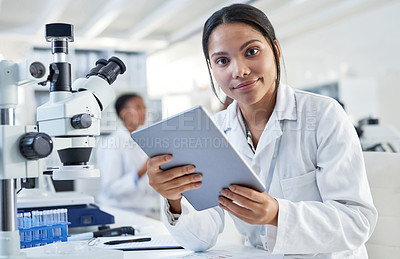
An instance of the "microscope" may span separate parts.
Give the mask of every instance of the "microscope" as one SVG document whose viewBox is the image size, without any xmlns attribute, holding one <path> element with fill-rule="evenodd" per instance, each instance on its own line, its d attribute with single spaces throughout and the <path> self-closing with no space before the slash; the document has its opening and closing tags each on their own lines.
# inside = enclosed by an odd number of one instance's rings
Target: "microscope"
<svg viewBox="0 0 400 259">
<path fill-rule="evenodd" d="M 0 258 L 26 258 L 26 254 L 20 252 L 20 240 L 16 222 L 16 200 L 17 180 L 28 179 L 25 184 L 40 177 L 42 173 L 52 174 L 53 179 L 60 180 L 99 177 L 99 170 L 88 164 L 91 152 L 95 144 L 95 136 L 100 134 L 100 127 L 101 111 L 111 103 L 115 96 L 114 91 L 110 86 L 118 76 L 126 71 L 124 63 L 116 57 L 98 60 L 95 67 L 90 70 L 86 77 L 78 79 L 72 84 L 71 79 L 71 65 L 67 62 L 68 42 L 74 42 L 74 30 L 71 24 L 54 23 L 46 25 L 45 32 L 46 41 L 51 42 L 51 46 L 54 62 L 50 64 L 48 74 L 43 63 L 26 61 L 21 63 L 16 63 L 9 61 L 0 61 L 0 191 Z M 17 86 L 38 83 L 44 86 L 50 84 L 49 102 L 37 108 L 37 125 L 15 126 L 15 111 L 18 101 L 18 95 Z M 62 165 L 58 166 L 53 166 L 45 170 L 41 166 L 41 159 L 49 155 L 56 150 Z M 34 256 L 28 254 L 28 258 L 43 258 Z M 107 255 L 104 251 L 97 255 Z"/>
</svg>

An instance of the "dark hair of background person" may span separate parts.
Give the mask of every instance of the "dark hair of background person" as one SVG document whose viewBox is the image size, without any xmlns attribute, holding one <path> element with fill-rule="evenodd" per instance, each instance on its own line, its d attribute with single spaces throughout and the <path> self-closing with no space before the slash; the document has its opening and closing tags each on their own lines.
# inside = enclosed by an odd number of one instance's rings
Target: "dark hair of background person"
<svg viewBox="0 0 400 259">
<path fill-rule="evenodd" d="M 237 23 L 245 23 L 261 33 L 268 41 L 272 49 L 274 54 L 277 74 L 276 79 L 276 92 L 279 85 L 281 72 L 278 51 L 274 42 L 278 42 L 277 38 L 276 38 L 274 29 L 267 16 L 260 10 L 250 5 L 244 4 L 234 4 L 229 6 L 228 6 L 221 9 L 212 14 L 205 23 L 203 30 L 202 43 L 204 55 L 207 63 L 207 66 L 211 81 L 211 84 L 214 94 L 219 98 L 216 92 L 211 73 L 210 61 L 208 45 L 210 36 L 213 30 L 218 26 L 222 24 Z"/>
<path fill-rule="evenodd" d="M 126 94 L 119 96 L 114 105 L 117 115 L 122 119 L 120 116 L 120 112 L 125 106 L 128 101 L 133 98 L 143 98 L 140 95 L 133 93 L 129 94 Z"/>
</svg>

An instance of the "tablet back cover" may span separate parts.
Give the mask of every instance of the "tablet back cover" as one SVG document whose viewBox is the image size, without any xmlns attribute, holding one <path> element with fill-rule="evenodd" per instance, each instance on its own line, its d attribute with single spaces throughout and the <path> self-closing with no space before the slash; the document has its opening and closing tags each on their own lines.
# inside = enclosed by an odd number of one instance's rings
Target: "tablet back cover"
<svg viewBox="0 0 400 259">
<path fill-rule="evenodd" d="M 186 191 L 182 194 L 191 204 L 197 210 L 202 210 L 219 205 L 218 198 L 222 189 L 229 187 L 230 184 L 236 184 L 249 187 L 261 191 L 265 191 L 265 186 L 238 153 L 231 145 L 225 135 L 213 122 L 203 107 L 198 106 L 185 112 L 181 113 L 149 126 L 133 132 L 131 135 L 134 140 L 144 151 L 150 157 L 165 154 L 173 154 L 173 160 L 163 165 L 161 169 L 166 169 L 189 164 L 193 164 L 196 168 L 195 172 L 203 175 L 202 182 L 202 186 L 198 189 Z"/>
</svg>

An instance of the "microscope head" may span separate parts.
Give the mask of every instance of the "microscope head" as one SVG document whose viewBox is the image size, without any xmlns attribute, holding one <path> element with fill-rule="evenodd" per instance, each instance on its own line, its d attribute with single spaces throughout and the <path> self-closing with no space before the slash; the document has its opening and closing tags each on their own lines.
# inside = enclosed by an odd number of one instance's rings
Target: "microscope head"
<svg viewBox="0 0 400 259">
<path fill-rule="evenodd" d="M 96 62 L 96 66 L 90 70 L 86 77 L 76 80 L 73 85 L 73 89 L 79 91 L 84 91 L 88 90 L 92 92 L 96 99 L 98 103 L 101 111 L 102 110 L 112 103 L 115 98 L 115 94 L 111 87 L 109 87 L 116 79 L 118 75 L 123 74 L 126 70 L 125 64 L 118 58 L 114 56 L 107 60 L 101 58 Z"/>
<path fill-rule="evenodd" d="M 56 170 L 52 170 L 54 179 L 68 179 L 98 177 L 99 173 L 95 172 L 92 166 L 87 165 L 92 149 L 95 145 L 95 141 L 94 136 L 100 135 L 100 127 L 101 111 L 111 103 L 115 97 L 114 91 L 110 86 L 116 79 L 118 75 L 123 74 L 126 70 L 125 64 L 117 57 L 112 57 L 108 60 L 102 59 L 98 60 L 95 67 L 91 69 L 85 78 L 79 78 L 71 85 L 71 65 L 65 60 L 68 53 L 68 42 L 74 41 L 73 32 L 73 26 L 68 24 L 58 24 L 46 24 L 46 40 L 52 42 L 52 53 L 54 58 L 54 62 L 50 64 L 48 82 L 50 82 L 50 101 L 37 108 L 37 119 L 40 131 L 45 132 L 53 138 L 55 148 L 63 165 Z"/>
</svg>

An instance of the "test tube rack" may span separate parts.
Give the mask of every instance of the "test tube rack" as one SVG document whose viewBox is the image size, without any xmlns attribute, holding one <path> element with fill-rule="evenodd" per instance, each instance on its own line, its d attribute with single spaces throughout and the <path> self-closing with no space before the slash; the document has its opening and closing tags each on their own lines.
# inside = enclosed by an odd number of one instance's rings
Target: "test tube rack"
<svg viewBox="0 0 400 259">
<path fill-rule="evenodd" d="M 47 210 L 39 211 L 37 210 L 29 212 L 19 212 L 17 215 L 17 219 L 18 227 L 20 234 L 20 248 L 27 248 L 41 246 L 52 243 L 57 242 L 66 242 L 68 237 L 68 226 L 70 223 L 67 219 L 67 209 L 56 209 L 52 210 Z"/>
</svg>

